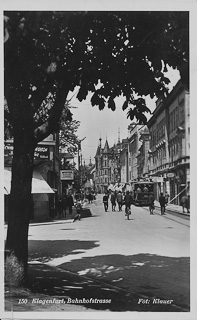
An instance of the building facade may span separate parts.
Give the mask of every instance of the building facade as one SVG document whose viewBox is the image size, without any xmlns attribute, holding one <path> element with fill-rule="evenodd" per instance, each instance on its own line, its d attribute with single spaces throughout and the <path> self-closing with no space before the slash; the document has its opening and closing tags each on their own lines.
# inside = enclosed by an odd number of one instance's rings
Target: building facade
<svg viewBox="0 0 197 320">
<path fill-rule="evenodd" d="M 145 127 L 144 125 L 138 125 L 135 123 L 131 123 L 128 128 L 128 148 L 129 168 L 129 182 L 131 183 L 134 181 L 138 180 L 139 177 L 138 172 L 138 164 L 139 166 L 138 158 L 139 150 L 142 144 L 142 141 L 140 140 L 141 134 Z"/>
<path fill-rule="evenodd" d="M 55 195 L 61 193 L 60 180 L 60 167 L 59 148 L 59 144 L 58 135 L 54 134 L 50 134 L 46 139 L 39 143 L 35 150 L 34 157 L 34 169 L 32 183 L 32 191 L 33 207 L 31 220 L 47 220 L 53 215 L 55 203 Z M 13 152 L 13 139 L 9 139 L 5 140 L 4 145 L 4 164 L 5 172 L 4 176 L 7 177 L 7 188 L 10 189 L 11 181 L 11 171 Z M 9 194 L 10 190 L 9 189 L 5 197 L 5 216 L 7 216 L 8 205 L 9 201 Z M 4 179 L 4 185 L 5 183 L 5 177 Z"/>
<path fill-rule="evenodd" d="M 95 157 L 95 167 L 94 178 L 95 190 L 99 193 L 104 193 L 107 189 L 110 184 L 119 183 L 121 179 L 120 175 L 121 173 L 120 156 L 121 146 L 120 142 L 116 145 L 110 148 L 107 139 L 103 148 L 102 147 L 101 143 L 102 139 L 100 137 L 100 141 Z"/>
<path fill-rule="evenodd" d="M 160 192 L 168 192 L 172 203 L 178 204 L 180 203 L 180 199 L 184 193 L 190 194 L 190 119 L 189 96 L 189 90 L 179 81 L 164 101 L 157 101 L 156 108 L 152 116 L 147 125 L 149 129 L 150 137 L 149 162 L 149 174 L 158 185 L 158 196 Z"/>
</svg>

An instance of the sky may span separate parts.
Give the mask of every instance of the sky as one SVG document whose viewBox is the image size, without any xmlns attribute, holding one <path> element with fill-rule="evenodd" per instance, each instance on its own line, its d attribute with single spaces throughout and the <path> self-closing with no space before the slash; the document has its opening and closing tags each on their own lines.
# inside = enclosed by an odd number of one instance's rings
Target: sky
<svg viewBox="0 0 197 320">
<path fill-rule="evenodd" d="M 127 108 L 124 112 L 122 109 L 122 106 L 124 102 L 124 98 L 118 98 L 115 100 L 116 104 L 116 109 L 117 110 L 113 111 L 107 107 L 100 111 L 97 105 L 92 108 L 90 100 L 92 95 L 93 94 L 89 94 L 85 100 L 80 103 L 76 97 L 77 93 L 71 100 L 70 104 L 76 108 L 71 109 L 73 114 L 73 119 L 80 121 L 80 126 L 77 132 L 78 138 L 81 139 L 86 138 L 81 142 L 82 150 L 82 160 L 84 164 L 89 164 L 91 157 L 91 162 L 94 163 L 94 159 L 99 143 L 99 139 L 102 138 L 102 148 L 106 141 L 106 137 L 109 144 L 109 147 L 111 147 L 118 142 L 118 132 L 120 132 L 120 141 L 128 137 L 128 127 L 132 120 L 127 119 Z M 173 88 L 179 79 L 179 72 L 174 70 L 169 70 L 166 74 L 169 78 L 171 82 L 169 86 L 170 90 Z M 150 97 L 146 97 L 146 102 L 149 109 L 153 112 L 155 108 L 155 103 L 156 99 L 150 99 Z M 69 95 L 68 99 L 78 92 L 76 90 Z M 148 120 L 151 116 L 148 112 L 147 116 Z"/>
</svg>

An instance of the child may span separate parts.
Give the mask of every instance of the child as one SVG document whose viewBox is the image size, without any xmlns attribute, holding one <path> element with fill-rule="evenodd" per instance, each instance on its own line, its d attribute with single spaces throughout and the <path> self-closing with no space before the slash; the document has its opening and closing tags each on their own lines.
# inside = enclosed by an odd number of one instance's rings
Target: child
<svg viewBox="0 0 197 320">
<path fill-rule="evenodd" d="M 79 200 L 77 200 L 76 205 L 75 205 L 77 213 L 76 214 L 74 217 L 73 223 L 74 222 L 77 220 L 81 221 L 80 220 L 81 218 L 81 214 L 82 206 Z"/>
</svg>

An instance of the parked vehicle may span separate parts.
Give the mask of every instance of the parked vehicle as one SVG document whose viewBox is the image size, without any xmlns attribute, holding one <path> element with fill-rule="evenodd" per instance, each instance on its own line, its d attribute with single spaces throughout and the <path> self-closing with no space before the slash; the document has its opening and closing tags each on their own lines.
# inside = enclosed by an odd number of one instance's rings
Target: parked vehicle
<svg viewBox="0 0 197 320">
<path fill-rule="evenodd" d="M 149 204 L 149 198 L 150 194 L 154 194 L 155 183 L 154 182 L 146 181 L 139 181 L 133 183 L 133 193 L 134 203 L 135 205 L 144 206 L 148 206 Z"/>
</svg>

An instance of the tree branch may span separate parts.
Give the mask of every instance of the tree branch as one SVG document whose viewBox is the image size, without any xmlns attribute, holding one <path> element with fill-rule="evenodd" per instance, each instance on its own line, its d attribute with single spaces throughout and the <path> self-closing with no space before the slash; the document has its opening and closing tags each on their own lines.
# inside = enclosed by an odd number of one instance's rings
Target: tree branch
<svg viewBox="0 0 197 320">
<path fill-rule="evenodd" d="M 63 108 L 69 91 L 69 87 L 66 80 L 63 80 L 61 84 L 59 85 L 59 89 L 56 93 L 56 99 L 50 113 L 48 120 L 43 124 L 34 130 L 34 136 L 36 143 L 40 142 L 41 141 L 47 137 L 48 135 L 58 131 L 59 127 L 59 123 Z"/>
</svg>

